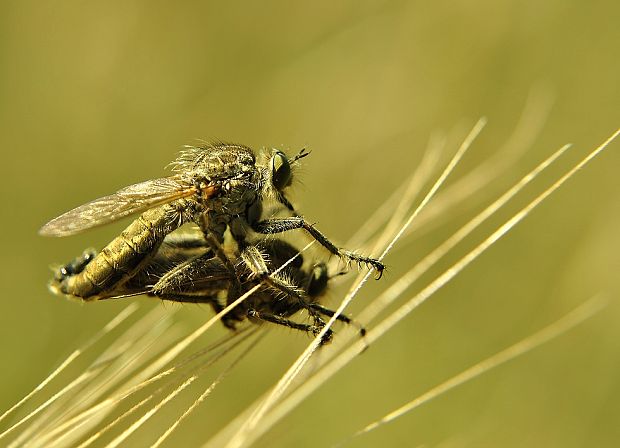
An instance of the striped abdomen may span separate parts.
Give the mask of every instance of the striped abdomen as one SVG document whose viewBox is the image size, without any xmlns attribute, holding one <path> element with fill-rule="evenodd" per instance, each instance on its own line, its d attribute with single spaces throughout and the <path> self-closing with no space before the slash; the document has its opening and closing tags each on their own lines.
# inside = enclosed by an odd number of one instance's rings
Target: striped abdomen
<svg viewBox="0 0 620 448">
<path fill-rule="evenodd" d="M 179 200 L 146 211 L 135 220 L 117 237 L 83 267 L 74 272 L 66 268 L 70 266 L 75 267 L 76 261 L 62 269 L 50 285 L 50 289 L 57 294 L 63 294 L 86 300 L 95 300 L 112 296 L 117 288 L 137 273 L 140 269 L 155 253 L 166 236 L 185 222 L 190 215 L 186 200 Z"/>
</svg>

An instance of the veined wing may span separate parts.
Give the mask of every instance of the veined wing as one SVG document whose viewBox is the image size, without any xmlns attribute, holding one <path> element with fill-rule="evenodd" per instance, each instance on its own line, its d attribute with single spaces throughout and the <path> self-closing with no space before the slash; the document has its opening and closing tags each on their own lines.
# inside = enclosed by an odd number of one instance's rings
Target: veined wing
<svg viewBox="0 0 620 448">
<path fill-rule="evenodd" d="M 39 231 L 40 235 L 58 237 L 76 234 L 91 228 L 109 223 L 135 213 L 142 212 L 150 208 L 193 195 L 197 193 L 197 187 L 181 180 L 179 176 L 173 176 L 151 180 L 128 186 L 111 195 L 97 199 L 73 209 L 53 219 L 44 225 Z M 203 193 L 207 198 L 215 192 L 215 186 L 208 186 L 203 189 Z"/>
</svg>

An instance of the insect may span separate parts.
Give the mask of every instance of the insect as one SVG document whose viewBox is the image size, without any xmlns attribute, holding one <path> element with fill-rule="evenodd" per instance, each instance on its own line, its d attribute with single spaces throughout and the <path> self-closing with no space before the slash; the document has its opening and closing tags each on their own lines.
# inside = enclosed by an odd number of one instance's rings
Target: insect
<svg viewBox="0 0 620 448">
<path fill-rule="evenodd" d="M 261 154 L 258 160 L 253 150 L 243 145 L 222 143 L 215 143 L 196 147 L 187 147 L 172 164 L 173 175 L 128 186 L 109 196 L 103 197 L 78 207 L 50 221 L 40 229 L 40 234 L 46 236 L 68 236 L 137 213 L 143 213 L 97 254 L 90 252 L 59 269 L 52 283 L 52 290 L 57 293 L 90 301 L 105 297 L 139 274 L 155 255 L 166 237 L 186 223 L 193 223 L 197 225 L 210 252 L 201 256 L 211 259 L 215 255 L 226 269 L 232 296 L 239 294 L 242 285 L 234 265 L 223 245 L 227 230 L 236 246 L 234 259 L 242 260 L 258 279 L 304 303 L 305 297 L 300 291 L 270 276 L 265 261 L 256 244 L 260 239 L 257 235 L 271 235 L 302 228 L 329 251 L 342 259 L 371 267 L 381 276 L 384 266 L 380 261 L 339 248 L 329 241 L 324 235 L 297 213 L 284 193 L 292 182 L 292 173 L 298 162 L 309 154 L 304 149 L 290 159 L 282 152 L 274 149 Z M 270 200 L 289 212 L 289 217 L 262 219 L 263 203 Z"/>
<path fill-rule="evenodd" d="M 242 261 L 235 264 L 236 273 L 234 280 L 223 263 L 194 231 L 168 235 L 156 253 L 139 273 L 117 288 L 109 290 L 98 299 L 115 299 L 137 295 L 146 295 L 177 302 L 210 304 L 217 314 L 224 309 L 223 303 L 230 304 L 238 297 L 228 297 L 231 283 L 236 279 L 240 280 L 243 294 L 259 284 L 259 289 L 225 315 L 222 320 L 226 327 L 234 329 L 237 322 L 249 319 L 255 322 L 268 322 L 318 335 L 325 325 L 322 316 L 332 317 L 335 313 L 318 302 L 326 291 L 330 277 L 326 264 L 319 262 L 304 268 L 304 258 L 295 247 L 285 241 L 274 238 L 262 241 L 257 245 L 271 273 L 286 264 L 281 272 L 271 275 L 291 289 L 296 289 L 307 299 L 303 302 L 258 279 L 252 270 Z M 89 250 L 65 268 L 77 274 L 97 253 Z M 308 310 L 313 324 L 299 323 L 289 318 L 302 309 Z M 339 315 L 336 319 L 347 324 L 354 322 L 346 315 Z M 330 328 L 324 337 L 323 343 L 331 341 L 333 333 Z M 52 282 L 52 288 L 57 287 L 54 283 L 62 280 L 57 279 Z M 365 330 L 360 327 L 360 334 L 364 336 Z"/>
</svg>

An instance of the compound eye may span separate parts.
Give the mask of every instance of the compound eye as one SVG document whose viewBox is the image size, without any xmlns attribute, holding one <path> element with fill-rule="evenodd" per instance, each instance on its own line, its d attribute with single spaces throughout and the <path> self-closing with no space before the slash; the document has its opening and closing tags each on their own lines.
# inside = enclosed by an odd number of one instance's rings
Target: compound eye
<svg viewBox="0 0 620 448">
<path fill-rule="evenodd" d="M 273 156 L 271 161 L 272 177 L 272 182 L 274 186 L 277 190 L 281 190 L 290 185 L 291 181 L 291 170 L 289 161 L 287 157 L 284 153 L 277 151 Z"/>
<path fill-rule="evenodd" d="M 311 273 L 308 286 L 308 290 L 307 292 L 310 297 L 316 297 L 322 295 L 326 290 L 329 277 L 326 265 L 324 263 L 320 263 L 315 265 Z"/>
</svg>

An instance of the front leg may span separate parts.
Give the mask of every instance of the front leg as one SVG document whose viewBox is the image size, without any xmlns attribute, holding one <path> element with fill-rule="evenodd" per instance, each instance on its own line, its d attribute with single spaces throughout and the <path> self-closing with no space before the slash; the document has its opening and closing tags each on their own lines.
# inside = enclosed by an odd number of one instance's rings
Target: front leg
<svg viewBox="0 0 620 448">
<path fill-rule="evenodd" d="M 209 303 L 217 315 L 224 309 L 220 302 L 219 297 L 221 293 L 226 292 L 228 297 L 235 297 L 234 282 L 221 260 L 210 251 L 202 255 L 191 258 L 166 271 L 160 275 L 157 282 L 143 291 L 147 294 L 164 300 L 188 303 Z M 235 329 L 235 321 L 242 320 L 244 311 L 236 309 L 222 317 L 222 322 L 227 328 Z M 234 279 L 238 280 L 235 275 Z"/>
<path fill-rule="evenodd" d="M 234 266 L 232 262 L 226 254 L 221 244 L 211 231 L 210 232 L 206 226 L 202 225 L 200 227 L 202 231 L 205 241 L 210 249 L 214 252 L 217 257 L 224 265 L 229 274 L 231 282 L 231 287 L 230 287 L 232 295 L 238 295 L 241 291 L 241 284 Z"/>
<path fill-rule="evenodd" d="M 250 271 L 252 276 L 271 287 L 285 294 L 286 296 L 296 298 L 303 308 L 308 308 L 309 301 L 305 292 L 299 287 L 288 282 L 278 275 L 272 275 L 263 255 L 255 245 L 247 245 L 241 251 L 240 256 L 244 263 Z"/>
<path fill-rule="evenodd" d="M 319 318 L 314 325 L 299 323 L 278 315 L 267 312 L 260 312 L 253 309 L 249 309 L 247 314 L 250 319 L 264 321 L 313 334 L 316 337 L 323 329 L 326 323 Z M 329 328 L 321 340 L 321 346 L 330 343 L 333 337 L 333 331 Z"/>
<path fill-rule="evenodd" d="M 300 287 L 288 281 L 283 277 L 273 273 L 268 266 L 263 255 L 255 245 L 246 245 L 239 255 L 254 277 L 270 287 L 285 294 L 286 297 L 290 297 L 296 300 L 296 304 L 288 309 L 286 313 L 291 314 L 300 309 L 306 309 L 317 325 L 322 328 L 325 325 L 319 314 L 312 306 L 306 292 Z M 277 301 L 275 296 L 273 300 Z"/>
<path fill-rule="evenodd" d="M 378 275 L 377 279 L 381 278 L 385 265 L 378 260 L 360 255 L 345 249 L 338 248 L 330 241 L 318 230 L 312 225 L 308 223 L 301 217 L 290 217 L 286 218 L 277 218 L 269 219 L 257 222 L 252 225 L 253 230 L 262 234 L 275 234 L 297 229 L 305 229 L 312 237 L 333 254 L 350 261 L 371 266 L 376 271 Z"/>
</svg>

